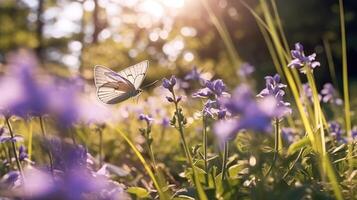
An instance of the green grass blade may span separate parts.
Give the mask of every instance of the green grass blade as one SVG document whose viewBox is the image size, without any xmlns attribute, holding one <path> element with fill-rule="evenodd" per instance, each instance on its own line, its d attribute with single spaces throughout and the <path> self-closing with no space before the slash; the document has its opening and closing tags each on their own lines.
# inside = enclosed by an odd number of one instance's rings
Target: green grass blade
<svg viewBox="0 0 357 200">
<path fill-rule="evenodd" d="M 206 1 L 208 0 L 201 0 L 202 3 L 204 7 L 208 13 L 210 18 L 212 22 L 216 28 L 223 41 L 225 45 L 229 55 L 232 61 L 233 66 L 232 66 L 234 70 L 239 69 L 241 61 L 241 59 L 238 54 L 234 46 L 234 44 L 224 23 L 217 15 L 215 15 L 208 2 Z"/>
<path fill-rule="evenodd" d="M 339 0 L 340 22 L 341 33 L 342 53 L 342 64 L 343 86 L 344 102 L 345 118 L 345 126 L 348 138 L 349 143 L 348 148 L 348 154 L 349 172 L 352 173 L 353 169 L 352 151 L 353 151 L 352 141 L 351 122 L 350 105 L 349 96 L 348 75 L 347 55 L 347 51 L 345 23 L 344 11 L 343 0 Z"/>
<path fill-rule="evenodd" d="M 123 138 L 128 144 L 134 152 L 135 154 L 139 159 L 143 165 L 148 174 L 152 180 L 159 194 L 160 198 L 160 199 L 165 200 L 170 198 L 162 191 L 162 187 L 161 189 L 160 186 L 154 174 L 150 168 L 150 167 L 142 155 L 139 151 L 127 136 L 118 128 L 113 127 Z"/>
</svg>

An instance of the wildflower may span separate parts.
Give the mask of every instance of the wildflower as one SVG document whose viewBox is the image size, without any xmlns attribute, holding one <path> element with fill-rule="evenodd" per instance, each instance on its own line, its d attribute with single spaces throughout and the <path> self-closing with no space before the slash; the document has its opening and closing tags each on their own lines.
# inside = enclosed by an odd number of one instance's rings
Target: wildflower
<svg viewBox="0 0 357 200">
<path fill-rule="evenodd" d="M 3 127 L 1 128 L 0 129 L 0 143 L 13 142 L 21 142 L 23 141 L 23 137 L 21 135 L 15 134 L 14 137 L 12 137 L 8 129 Z"/>
<path fill-rule="evenodd" d="M 162 127 L 166 128 L 170 126 L 170 121 L 168 117 L 163 117 L 161 123 Z"/>
<path fill-rule="evenodd" d="M 240 67 L 237 73 L 240 77 L 244 78 L 248 78 L 255 70 L 254 66 L 248 63 L 243 63 Z"/>
<path fill-rule="evenodd" d="M 316 55 L 315 53 L 312 54 L 308 56 L 305 56 L 304 50 L 302 45 L 300 43 L 296 43 L 295 46 L 295 50 L 291 50 L 291 54 L 293 59 L 288 65 L 288 67 L 299 69 L 301 73 L 306 73 L 304 66 L 312 70 L 317 67 L 321 65 L 320 64 L 318 61 L 315 61 Z"/>
<path fill-rule="evenodd" d="M 167 90 L 172 91 L 174 86 L 175 86 L 177 81 L 175 76 L 171 76 L 171 78 L 169 79 L 164 78 L 163 80 L 163 84 L 162 84 L 164 88 L 169 89 Z"/>
<path fill-rule="evenodd" d="M 27 155 L 26 150 L 24 146 L 22 144 L 19 148 L 19 160 L 22 161 L 26 159 L 27 157 L 28 159 L 28 153 Z"/>
<path fill-rule="evenodd" d="M 150 115 L 140 114 L 139 116 L 139 120 L 144 121 L 148 124 L 151 124 L 154 120 Z"/>
<path fill-rule="evenodd" d="M 343 131 L 340 124 L 338 122 L 334 121 L 328 123 L 329 127 L 331 136 L 335 137 L 338 140 L 336 141 L 340 141 L 345 142 L 345 139 L 341 136 L 343 135 Z"/>
<path fill-rule="evenodd" d="M 283 89 L 287 86 L 281 83 L 280 82 L 280 76 L 277 74 L 272 77 L 273 76 L 267 76 L 265 77 L 266 83 L 266 88 L 265 88 L 256 96 L 263 98 L 269 97 L 270 96 L 275 98 L 277 103 L 277 108 L 279 111 L 276 117 L 280 118 L 292 112 L 290 108 L 290 103 L 286 102 L 283 101 L 283 96 L 284 98 L 285 93 Z"/>
<path fill-rule="evenodd" d="M 325 85 L 324 83 L 323 89 L 321 91 L 322 101 L 325 103 L 330 102 L 328 103 L 333 103 L 337 105 L 342 105 L 343 102 L 342 99 L 338 98 L 337 93 L 335 89 L 331 83 L 326 83 Z"/>
<path fill-rule="evenodd" d="M 357 139 L 357 126 L 354 126 L 351 131 L 353 133 L 351 134 L 353 139 Z"/>
<path fill-rule="evenodd" d="M 230 98 L 223 98 L 219 100 L 222 105 L 228 110 L 226 111 L 239 118 L 235 118 L 227 120 L 221 120 L 214 125 L 214 131 L 218 136 L 219 138 L 228 139 L 233 138 L 237 132 L 244 129 L 248 129 L 258 131 L 263 131 L 263 132 L 271 130 L 271 118 L 276 115 L 276 106 L 277 104 L 275 99 L 271 97 L 264 98 L 262 101 L 257 102 L 254 97 L 248 85 L 239 85 L 235 90 Z"/>
<path fill-rule="evenodd" d="M 226 87 L 224 83 L 221 79 L 215 79 L 217 80 L 210 81 L 206 81 L 205 88 L 203 88 L 199 90 L 192 95 L 193 97 L 204 98 L 209 98 L 213 99 L 221 96 L 225 94 L 225 91 Z"/>
<path fill-rule="evenodd" d="M 201 73 L 197 68 L 195 65 L 194 68 L 187 74 L 186 75 L 184 78 L 184 80 L 189 81 L 197 81 L 202 85 L 204 85 L 206 80 L 203 78 Z"/>
<path fill-rule="evenodd" d="M 284 127 L 281 129 L 282 137 L 282 138 L 286 140 L 288 144 L 290 144 L 294 142 L 296 138 L 295 136 L 296 134 L 296 130 L 292 128 Z"/>
</svg>

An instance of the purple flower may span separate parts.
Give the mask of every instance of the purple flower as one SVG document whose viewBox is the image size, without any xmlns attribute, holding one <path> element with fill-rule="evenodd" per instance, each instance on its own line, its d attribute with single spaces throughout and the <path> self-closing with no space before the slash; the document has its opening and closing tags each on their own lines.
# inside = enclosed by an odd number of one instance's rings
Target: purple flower
<svg viewBox="0 0 357 200">
<path fill-rule="evenodd" d="M 205 79 L 203 78 L 202 77 L 201 73 L 197 68 L 195 65 L 194 68 L 187 74 L 186 75 L 184 78 L 184 80 L 189 81 L 197 81 L 202 85 L 206 84 L 205 83 Z"/>
<path fill-rule="evenodd" d="M 237 87 L 230 98 L 221 98 L 219 102 L 235 117 L 231 119 L 227 120 L 221 120 L 214 125 L 214 130 L 217 135 L 220 139 L 229 139 L 235 136 L 239 130 L 246 129 L 257 131 L 267 132 L 271 130 L 271 120 L 276 114 L 276 106 L 277 104 L 275 99 L 271 97 L 264 98 L 262 101 L 257 102 L 248 85 L 241 85 Z"/>
<path fill-rule="evenodd" d="M 225 94 L 226 87 L 224 83 L 221 79 L 215 79 L 217 80 L 210 81 L 206 81 L 205 88 L 203 88 L 199 90 L 192 95 L 193 97 L 204 98 L 209 98 L 214 99 L 223 95 L 224 94 Z"/>
<path fill-rule="evenodd" d="M 308 56 L 305 56 L 304 50 L 302 45 L 300 43 L 296 43 L 295 46 L 295 50 L 291 50 L 291 54 L 293 59 L 288 65 L 288 67 L 299 69 L 301 73 L 306 73 L 304 67 L 305 66 L 311 69 L 312 70 L 318 66 L 320 66 L 320 62 L 316 61 L 315 62 L 316 54 L 314 53 Z"/>
<path fill-rule="evenodd" d="M 283 89 L 287 86 L 281 83 L 280 82 L 280 77 L 277 73 L 274 77 L 270 76 L 266 76 L 265 78 L 266 82 L 266 88 L 265 88 L 256 96 L 263 98 L 269 97 L 273 97 L 276 99 L 277 105 L 276 105 L 279 112 L 277 112 L 276 111 L 277 115 L 276 117 L 280 118 L 288 114 L 291 114 L 290 103 L 286 102 L 283 101 L 283 96 L 284 98 L 285 93 Z"/>
<path fill-rule="evenodd" d="M 175 86 L 177 81 L 175 77 L 176 76 L 171 76 L 170 79 L 168 79 L 164 78 L 163 81 L 162 86 L 170 91 L 172 91 L 174 86 Z"/>
<path fill-rule="evenodd" d="M 154 120 L 150 115 L 140 114 L 139 116 L 139 120 L 144 121 L 148 124 L 151 124 Z"/>
<path fill-rule="evenodd" d="M 342 99 L 338 98 L 338 97 L 337 93 L 335 89 L 331 83 L 328 83 L 324 84 L 323 88 L 320 93 L 321 93 L 322 99 L 323 102 L 325 103 L 330 102 L 328 103 L 333 103 L 337 105 L 342 105 L 343 102 Z"/>
<path fill-rule="evenodd" d="M 161 122 L 161 125 L 165 128 L 169 127 L 170 125 L 170 121 L 168 117 L 164 117 Z"/>
<path fill-rule="evenodd" d="M 343 135 L 343 131 L 340 124 L 338 122 L 334 121 L 328 123 L 330 131 L 331 136 L 335 137 L 338 140 L 336 141 L 345 142 L 345 139 L 341 136 Z"/>
<path fill-rule="evenodd" d="M 357 139 L 357 126 L 354 126 L 351 131 L 352 133 L 352 137 L 353 139 Z"/>
<path fill-rule="evenodd" d="M 240 77 L 244 78 L 248 78 L 255 70 L 254 66 L 248 63 L 243 63 L 240 67 L 237 73 Z"/>
<path fill-rule="evenodd" d="M 296 137 L 295 138 L 296 132 L 296 130 L 292 128 L 283 127 L 281 130 L 282 136 L 282 138 L 286 140 L 288 144 L 290 144 L 294 142 Z"/>
<path fill-rule="evenodd" d="M 14 137 L 11 137 L 11 135 L 8 129 L 3 127 L 1 128 L 0 129 L 0 143 L 13 142 L 21 142 L 23 141 L 23 137 L 21 135 L 15 134 Z"/>
<path fill-rule="evenodd" d="M 27 155 L 26 150 L 24 146 L 22 144 L 19 148 L 19 160 L 22 161 L 26 159 L 27 157 L 28 159 L 28 153 Z"/>
</svg>

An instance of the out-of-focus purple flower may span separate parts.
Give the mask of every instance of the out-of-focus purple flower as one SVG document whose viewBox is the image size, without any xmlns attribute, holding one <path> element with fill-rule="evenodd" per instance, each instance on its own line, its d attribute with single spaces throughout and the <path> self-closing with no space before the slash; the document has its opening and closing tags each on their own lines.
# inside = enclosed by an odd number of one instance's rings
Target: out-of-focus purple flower
<svg viewBox="0 0 357 200">
<path fill-rule="evenodd" d="M 167 117 L 163 117 L 162 121 L 161 122 L 162 127 L 166 128 L 170 126 L 170 119 Z"/>
<path fill-rule="evenodd" d="M 313 102 L 313 95 L 312 90 L 309 84 L 308 83 L 304 83 L 303 85 L 302 83 L 302 89 L 300 97 L 302 101 L 302 102 L 306 102 L 307 99 L 309 102 Z M 318 99 L 321 100 L 321 95 L 318 95 Z"/>
<path fill-rule="evenodd" d="M 144 121 L 148 124 L 151 124 L 154 120 L 150 115 L 140 114 L 139 116 L 139 120 Z"/>
<path fill-rule="evenodd" d="M 331 136 L 335 137 L 337 141 L 344 142 L 345 142 L 345 139 L 341 136 L 343 135 L 343 131 L 340 124 L 338 122 L 334 121 L 328 123 L 330 131 Z"/>
<path fill-rule="evenodd" d="M 312 70 L 317 67 L 321 65 L 320 64 L 318 61 L 315 61 L 316 55 L 315 53 L 312 54 L 308 56 L 305 56 L 304 50 L 302 45 L 300 43 L 296 43 L 295 46 L 295 50 L 291 50 L 291 54 L 293 59 L 288 65 L 288 67 L 299 69 L 301 73 L 306 73 L 304 66 L 308 67 L 309 68 Z"/>
<path fill-rule="evenodd" d="M 276 107 L 277 103 L 275 99 L 271 97 L 264 98 L 262 101 L 257 102 L 248 85 L 239 85 L 235 90 L 230 98 L 224 98 L 220 99 L 220 103 L 234 116 L 237 117 L 229 120 L 221 120 L 214 125 L 214 130 L 218 137 L 222 139 L 229 139 L 236 135 L 239 130 L 246 129 L 257 131 L 267 132 L 271 130 L 271 120 L 276 114 Z M 226 125 L 226 128 L 222 128 Z"/>
<path fill-rule="evenodd" d="M 237 73 L 240 77 L 244 78 L 248 78 L 255 70 L 254 66 L 248 63 L 243 63 L 240 67 Z"/>
<path fill-rule="evenodd" d="M 341 98 L 338 98 L 338 97 L 337 93 L 335 89 L 331 83 L 328 83 L 324 84 L 323 88 L 320 93 L 321 93 L 322 99 L 323 102 L 325 103 L 330 102 L 328 103 L 333 103 L 337 105 L 342 105 L 343 102 Z"/>
<path fill-rule="evenodd" d="M 184 80 L 189 81 L 197 81 L 202 85 L 204 85 L 206 80 L 203 78 L 202 77 L 201 73 L 197 68 L 195 65 L 194 68 L 187 74 L 186 75 L 184 78 Z"/>
<path fill-rule="evenodd" d="M 280 76 L 277 74 L 272 77 L 273 76 L 267 76 L 265 77 L 266 83 L 266 88 L 265 88 L 256 96 L 263 98 L 269 97 L 273 97 L 276 99 L 277 105 L 277 113 L 276 111 L 277 116 L 276 117 L 280 118 L 291 113 L 290 103 L 286 102 L 283 101 L 283 96 L 284 98 L 285 93 L 283 89 L 287 86 L 281 83 L 280 82 Z"/>
<path fill-rule="evenodd" d="M 28 159 L 28 155 L 24 146 L 22 144 L 19 148 L 19 160 L 22 161 L 26 159 L 27 157 Z"/>
<path fill-rule="evenodd" d="M 171 76 L 170 79 L 168 79 L 164 78 L 163 81 L 162 86 L 170 91 L 172 91 L 174 86 L 175 86 L 177 81 L 175 76 Z"/>
<path fill-rule="evenodd" d="M 296 130 L 292 128 L 283 127 L 281 130 L 282 136 L 282 138 L 286 140 L 288 144 L 290 144 L 294 142 L 296 138 L 295 136 L 296 134 Z"/>
<path fill-rule="evenodd" d="M 13 142 L 21 142 L 23 141 L 23 137 L 21 135 L 15 134 L 14 137 L 11 137 L 11 135 L 8 129 L 3 127 L 1 128 L 0 129 L 0 143 Z"/>
<path fill-rule="evenodd" d="M 352 138 L 355 139 L 357 139 L 357 126 L 354 126 L 351 131 L 352 132 L 351 135 L 352 133 Z"/>
</svg>

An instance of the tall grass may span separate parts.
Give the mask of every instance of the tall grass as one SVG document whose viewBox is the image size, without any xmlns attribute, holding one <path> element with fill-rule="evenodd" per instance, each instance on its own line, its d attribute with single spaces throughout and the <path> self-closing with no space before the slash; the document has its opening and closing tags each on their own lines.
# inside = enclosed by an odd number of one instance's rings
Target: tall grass
<svg viewBox="0 0 357 200">
<path fill-rule="evenodd" d="M 263 36 L 268 46 L 268 50 L 272 56 L 273 62 L 278 72 L 282 74 L 285 78 L 292 94 L 301 119 L 308 136 L 312 149 L 319 155 L 321 162 L 321 174 L 327 177 L 331 185 L 337 199 L 343 199 L 341 191 L 337 181 L 336 175 L 334 171 L 325 148 L 325 135 L 324 128 L 327 128 L 326 120 L 319 101 L 317 89 L 313 75 L 309 69 L 307 75 L 308 81 L 313 93 L 313 110 L 307 108 L 309 115 L 305 112 L 303 103 L 301 99 L 301 92 L 302 84 L 299 76 L 296 70 L 287 69 L 287 65 L 290 59 L 289 52 L 287 46 L 287 40 L 285 36 L 275 1 L 273 0 L 268 1 L 260 0 L 259 8 L 261 9 L 262 17 L 244 2 L 241 3 L 253 14 L 263 34 Z M 314 116 L 313 124 L 309 119 L 309 116 Z M 348 94 L 348 88 L 346 90 Z"/>
</svg>

